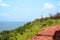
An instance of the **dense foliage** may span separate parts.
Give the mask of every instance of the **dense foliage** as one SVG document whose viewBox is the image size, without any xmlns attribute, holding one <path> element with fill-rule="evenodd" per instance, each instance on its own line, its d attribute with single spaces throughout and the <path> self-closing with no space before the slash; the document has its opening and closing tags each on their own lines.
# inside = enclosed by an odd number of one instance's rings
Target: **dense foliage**
<svg viewBox="0 0 60 40">
<path fill-rule="evenodd" d="M 52 25 L 55 25 L 60 24 L 60 13 L 55 14 L 57 15 L 50 15 L 50 17 L 47 17 L 34 20 L 36 21 L 29 22 L 25 24 L 24 25 L 19 27 L 20 28 L 15 28 L 17 29 L 13 30 L 7 31 L 9 30 L 1 32 L 0 35 L 0 40 L 30 40 L 30 38 L 36 35 L 37 35 L 38 32 L 42 30 L 42 29 Z"/>
</svg>

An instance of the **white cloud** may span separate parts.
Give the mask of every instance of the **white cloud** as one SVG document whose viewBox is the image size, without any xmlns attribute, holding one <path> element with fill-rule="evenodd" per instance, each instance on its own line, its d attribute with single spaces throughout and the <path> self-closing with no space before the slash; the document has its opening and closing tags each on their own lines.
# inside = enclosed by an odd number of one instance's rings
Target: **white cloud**
<svg viewBox="0 0 60 40">
<path fill-rule="evenodd" d="M 5 7 L 9 7 L 11 6 L 5 3 L 1 3 L 0 6 Z"/>
<path fill-rule="evenodd" d="M 0 6 L 3 7 L 10 7 L 10 5 L 8 4 L 3 2 L 3 0 L 0 0 Z"/>
<path fill-rule="evenodd" d="M 45 3 L 43 7 L 45 9 L 49 9 L 54 8 L 54 5 L 49 3 Z"/>
</svg>

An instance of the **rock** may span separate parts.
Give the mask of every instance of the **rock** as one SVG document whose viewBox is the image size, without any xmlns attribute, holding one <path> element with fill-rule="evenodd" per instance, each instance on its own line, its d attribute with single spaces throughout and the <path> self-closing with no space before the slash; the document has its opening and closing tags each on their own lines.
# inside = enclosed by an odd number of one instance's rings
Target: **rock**
<svg viewBox="0 0 60 40">
<path fill-rule="evenodd" d="M 60 40 L 60 25 L 56 25 L 54 26 L 50 26 L 44 29 L 40 32 L 38 32 L 37 36 L 32 37 L 31 40 Z"/>
</svg>

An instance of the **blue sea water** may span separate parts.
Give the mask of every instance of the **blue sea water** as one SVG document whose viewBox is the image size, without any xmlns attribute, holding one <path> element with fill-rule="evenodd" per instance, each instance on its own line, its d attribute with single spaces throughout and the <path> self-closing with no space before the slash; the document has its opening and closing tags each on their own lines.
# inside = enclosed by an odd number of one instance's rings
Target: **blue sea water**
<svg viewBox="0 0 60 40">
<path fill-rule="evenodd" d="M 6 30 L 11 30 L 19 27 L 20 26 L 25 24 L 27 22 L 0 22 L 0 32 Z"/>
</svg>

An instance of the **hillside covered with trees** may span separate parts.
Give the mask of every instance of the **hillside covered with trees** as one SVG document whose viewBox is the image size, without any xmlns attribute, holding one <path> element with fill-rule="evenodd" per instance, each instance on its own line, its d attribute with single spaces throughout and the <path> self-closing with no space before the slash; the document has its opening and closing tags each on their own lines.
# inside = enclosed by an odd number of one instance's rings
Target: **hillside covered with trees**
<svg viewBox="0 0 60 40">
<path fill-rule="evenodd" d="M 7 30 L 0 33 L 0 40 L 30 40 L 31 38 L 32 37 L 36 35 L 38 35 L 36 34 L 42 30 L 42 29 L 52 25 L 55 25 L 60 24 L 60 13 L 58 13 L 54 15 L 50 15 L 50 17 L 48 17 L 37 19 L 31 22 L 29 22 L 25 24 L 22 26 L 20 26 L 20 27 L 13 30 Z"/>
</svg>

